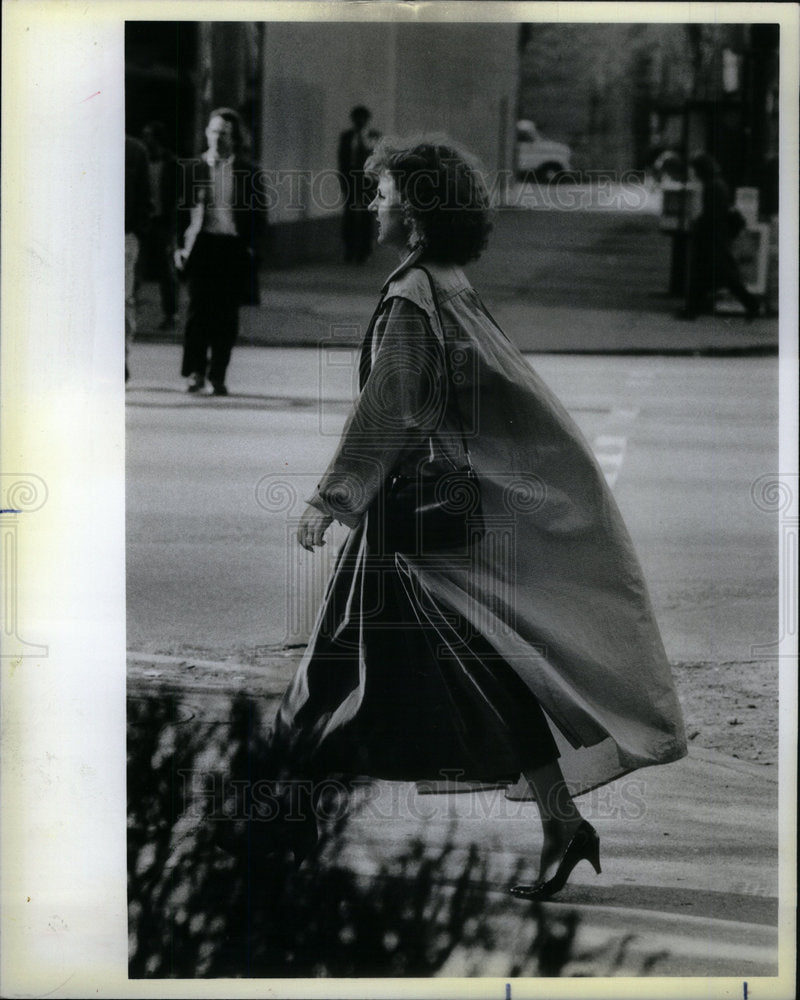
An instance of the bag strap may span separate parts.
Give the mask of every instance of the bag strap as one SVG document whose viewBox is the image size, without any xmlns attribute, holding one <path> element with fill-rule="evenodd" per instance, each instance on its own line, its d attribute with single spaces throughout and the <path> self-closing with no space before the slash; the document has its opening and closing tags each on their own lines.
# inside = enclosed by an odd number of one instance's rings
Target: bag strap
<svg viewBox="0 0 800 1000">
<path fill-rule="evenodd" d="M 426 274 L 430 287 L 434 305 L 443 339 L 443 348 L 445 375 L 448 387 L 454 386 L 452 381 L 448 355 L 446 330 L 444 322 L 439 299 L 434 280 L 430 272 L 424 265 L 418 263 L 413 265 Z M 469 449 L 466 438 L 457 398 L 454 391 L 453 398 L 455 411 L 458 421 L 463 450 L 469 467 L 473 471 Z"/>
</svg>

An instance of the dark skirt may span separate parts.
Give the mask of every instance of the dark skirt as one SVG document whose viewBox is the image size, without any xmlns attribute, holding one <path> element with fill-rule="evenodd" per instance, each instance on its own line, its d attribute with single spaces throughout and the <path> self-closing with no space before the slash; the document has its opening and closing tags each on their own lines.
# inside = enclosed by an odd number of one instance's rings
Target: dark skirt
<svg viewBox="0 0 800 1000">
<path fill-rule="evenodd" d="M 355 530 L 341 552 L 305 657 L 281 705 L 273 734 L 273 748 L 286 759 L 287 770 L 302 775 L 349 774 L 396 780 L 516 782 L 522 772 L 558 758 L 559 754 L 540 704 L 511 666 L 496 654 L 485 638 L 458 616 L 418 592 L 394 555 L 374 556 L 362 545 L 361 528 Z"/>
</svg>

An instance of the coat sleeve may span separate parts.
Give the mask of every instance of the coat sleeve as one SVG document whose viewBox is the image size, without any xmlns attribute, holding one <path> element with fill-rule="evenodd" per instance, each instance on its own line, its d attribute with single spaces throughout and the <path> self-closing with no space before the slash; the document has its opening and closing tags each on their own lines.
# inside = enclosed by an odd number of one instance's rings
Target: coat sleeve
<svg viewBox="0 0 800 1000">
<path fill-rule="evenodd" d="M 422 309 L 407 298 L 389 299 L 388 309 L 375 325 L 377 349 L 372 367 L 346 424 L 335 454 L 309 503 L 350 527 L 355 526 L 376 497 L 384 482 L 406 455 L 421 447 L 440 422 L 442 407 L 442 367 L 441 348 Z"/>
</svg>

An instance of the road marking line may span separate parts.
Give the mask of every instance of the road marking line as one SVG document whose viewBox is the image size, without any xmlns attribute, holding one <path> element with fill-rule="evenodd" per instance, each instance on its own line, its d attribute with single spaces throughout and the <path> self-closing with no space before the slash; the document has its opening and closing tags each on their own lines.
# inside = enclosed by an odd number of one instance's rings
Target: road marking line
<svg viewBox="0 0 800 1000">
<path fill-rule="evenodd" d="M 598 435 L 593 441 L 593 450 L 609 487 L 613 487 L 616 482 L 624 460 L 628 437 L 616 435 Z"/>
</svg>

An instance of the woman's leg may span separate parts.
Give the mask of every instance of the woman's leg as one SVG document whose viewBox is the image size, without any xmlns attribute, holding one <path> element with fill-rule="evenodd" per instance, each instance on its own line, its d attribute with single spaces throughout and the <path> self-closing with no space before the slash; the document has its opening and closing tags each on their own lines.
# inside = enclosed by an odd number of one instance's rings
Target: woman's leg
<svg viewBox="0 0 800 1000">
<path fill-rule="evenodd" d="M 225 379 L 233 347 L 238 337 L 239 307 L 242 286 L 246 283 L 242 267 L 250 266 L 243 247 L 238 237 L 216 236 L 214 245 L 216 280 L 216 292 L 212 314 L 212 324 L 209 337 L 210 357 L 208 376 L 216 394 L 227 394 Z"/>
<path fill-rule="evenodd" d="M 688 279 L 684 314 L 686 318 L 694 318 L 700 313 L 708 310 L 710 297 L 712 296 L 714 279 L 711 249 L 707 243 L 696 238 L 691 238 L 688 245 Z"/>
<path fill-rule="evenodd" d="M 760 303 L 759 298 L 748 290 L 742 280 L 740 270 L 732 251 L 728 248 L 721 254 L 718 269 L 720 276 L 720 283 L 723 287 L 727 287 L 732 294 L 745 308 L 748 317 L 753 317 L 758 314 Z"/>
<path fill-rule="evenodd" d="M 184 336 L 184 346 L 181 376 L 194 378 L 193 387 L 200 387 L 204 386 L 207 370 L 207 358 L 209 343 L 209 330 L 212 323 L 215 300 L 216 276 L 211 253 L 206 235 L 201 233 L 198 237 L 187 265 L 189 269 L 187 277 L 188 291 L 188 308 Z"/>
<path fill-rule="evenodd" d="M 583 821 L 583 817 L 574 802 L 565 782 L 558 758 L 523 772 L 535 797 L 539 810 L 544 835 L 537 882 L 546 881 L 552 878 L 572 838 Z"/>
</svg>

